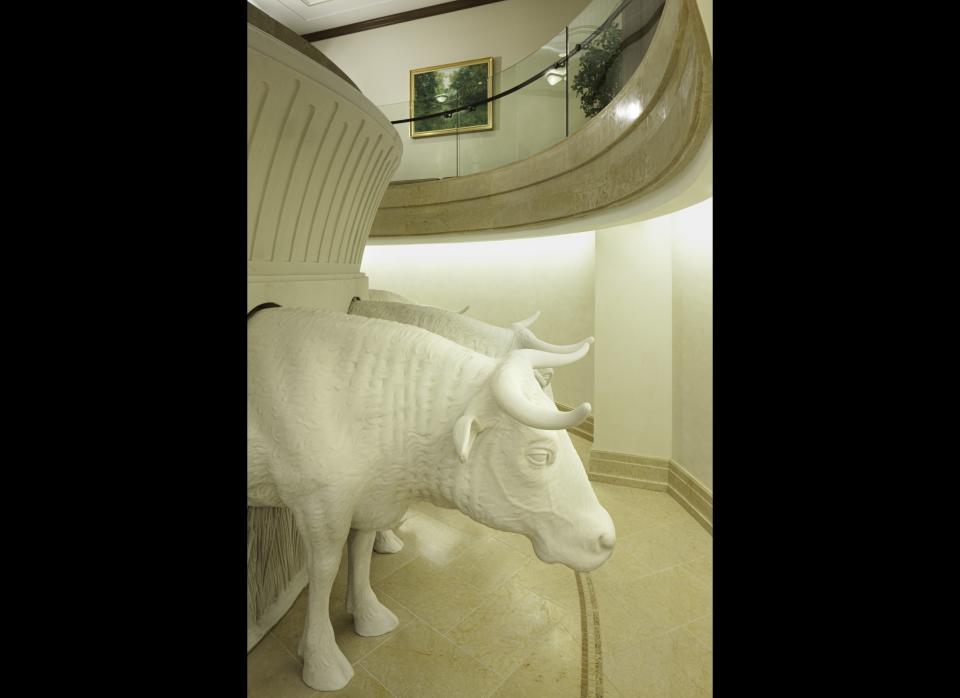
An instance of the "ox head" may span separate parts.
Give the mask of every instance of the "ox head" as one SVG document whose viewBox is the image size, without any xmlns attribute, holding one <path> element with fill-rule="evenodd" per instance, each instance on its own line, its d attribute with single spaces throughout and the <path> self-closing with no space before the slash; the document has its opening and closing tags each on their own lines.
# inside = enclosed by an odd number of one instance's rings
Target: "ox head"
<svg viewBox="0 0 960 698">
<path fill-rule="evenodd" d="M 592 409 L 587 402 L 569 412 L 560 412 L 541 388 L 534 370 L 552 368 L 574 362 L 586 355 L 590 344 L 584 343 L 579 350 L 562 355 L 527 348 L 510 352 L 501 362 L 486 387 L 475 396 L 454 426 L 453 443 L 461 464 L 458 470 L 458 507 L 471 517 L 494 528 L 526 535 L 532 542 L 536 555 L 545 562 L 559 562 L 582 572 L 596 568 L 611 555 L 616 533 L 611 517 L 599 503 L 588 480 L 586 471 L 565 429 L 583 421 Z"/>
</svg>

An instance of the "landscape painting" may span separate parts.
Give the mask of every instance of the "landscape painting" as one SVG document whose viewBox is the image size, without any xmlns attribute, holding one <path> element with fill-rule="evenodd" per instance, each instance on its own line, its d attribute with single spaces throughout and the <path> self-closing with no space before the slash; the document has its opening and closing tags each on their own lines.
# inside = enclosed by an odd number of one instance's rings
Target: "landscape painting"
<svg viewBox="0 0 960 698">
<path fill-rule="evenodd" d="M 493 95 L 493 58 L 482 58 L 420 69 L 410 70 L 410 105 L 411 117 L 434 114 L 428 118 L 410 122 L 411 138 L 441 135 L 467 131 L 489 130 L 493 128 L 493 102 L 481 102 Z M 462 105 L 475 105 L 461 111 L 452 111 Z"/>
</svg>

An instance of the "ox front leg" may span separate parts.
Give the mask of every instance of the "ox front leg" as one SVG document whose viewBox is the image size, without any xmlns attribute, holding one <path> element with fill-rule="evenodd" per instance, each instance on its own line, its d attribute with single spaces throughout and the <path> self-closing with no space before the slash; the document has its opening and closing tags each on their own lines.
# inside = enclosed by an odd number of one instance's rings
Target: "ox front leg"
<svg viewBox="0 0 960 698">
<path fill-rule="evenodd" d="M 331 591 L 340 563 L 343 545 L 347 535 L 347 528 L 340 535 L 332 533 L 325 523 L 306 513 L 295 516 L 308 550 L 308 571 L 309 581 L 307 614 L 300 647 L 304 662 L 302 677 L 305 683 L 313 689 L 321 691 L 339 690 L 348 684 L 354 674 L 353 667 L 337 646 L 329 614 L 329 600 Z"/>
<path fill-rule="evenodd" d="M 362 531 L 354 529 L 349 533 L 348 544 L 349 565 L 348 570 L 348 584 L 346 610 L 354 615 L 355 629 L 360 636 L 378 636 L 391 631 L 397 627 L 399 620 L 392 611 L 380 603 L 371 587 L 369 578 L 371 558 L 376 531 Z"/>
</svg>

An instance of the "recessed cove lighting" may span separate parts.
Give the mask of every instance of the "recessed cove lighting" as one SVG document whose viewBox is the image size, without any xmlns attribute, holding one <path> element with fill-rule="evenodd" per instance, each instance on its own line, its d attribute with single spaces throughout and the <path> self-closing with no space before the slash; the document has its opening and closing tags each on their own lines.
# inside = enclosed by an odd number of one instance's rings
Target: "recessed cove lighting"
<svg viewBox="0 0 960 698">
<path fill-rule="evenodd" d="M 331 1 L 329 0 L 300 0 L 305 6 L 311 7 Z"/>
<path fill-rule="evenodd" d="M 617 105 L 616 110 L 615 109 L 617 117 L 622 120 L 631 121 L 637 119 L 642 112 L 642 108 L 639 102 L 635 100 L 631 100 L 631 101 Z"/>
</svg>

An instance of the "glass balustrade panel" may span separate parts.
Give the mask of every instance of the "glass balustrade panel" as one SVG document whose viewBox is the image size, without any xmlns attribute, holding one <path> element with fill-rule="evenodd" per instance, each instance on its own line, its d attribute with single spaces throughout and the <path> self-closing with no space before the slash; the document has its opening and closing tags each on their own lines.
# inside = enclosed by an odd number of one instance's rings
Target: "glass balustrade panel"
<svg viewBox="0 0 960 698">
<path fill-rule="evenodd" d="M 577 44 L 585 44 L 570 60 L 568 81 L 569 134 L 575 133 L 614 99 L 639 66 L 654 35 L 662 9 L 664 0 L 634 0 L 625 3 L 620 0 L 595 0 L 568 26 L 568 42 L 572 52 Z M 615 12 L 615 19 L 606 22 Z"/>
<path fill-rule="evenodd" d="M 396 183 L 443 178 L 457 176 L 457 147 L 455 135 L 421 136 L 412 137 L 411 122 L 394 125 L 402 141 L 403 153 L 400 165 L 393 175 L 391 181 Z M 379 107 L 390 121 L 410 118 L 410 103 L 405 101 Z M 439 117 L 418 123 L 418 130 L 425 126 L 434 129 L 451 126 L 455 129 L 459 121 L 459 116 Z"/>
<path fill-rule="evenodd" d="M 458 135 L 459 161 L 459 172 L 461 176 L 489 170 L 527 158 L 561 141 L 566 135 L 566 99 L 563 70 L 553 70 L 555 64 L 566 56 L 565 30 L 535 52 L 494 76 L 494 94 L 504 93 L 546 70 L 546 74 L 504 97 L 493 101 L 494 128 L 488 131 L 462 132 Z"/>
<path fill-rule="evenodd" d="M 497 95 L 515 89 L 511 93 L 487 103 L 482 69 L 464 68 L 448 79 L 414 76 L 416 115 L 407 102 L 380 107 L 391 121 L 414 116 L 430 116 L 414 122 L 395 125 L 404 143 L 403 161 L 391 181 L 398 182 L 427 180 L 478 173 L 516 162 L 548 149 L 583 126 L 613 100 L 641 62 L 654 35 L 664 0 L 594 0 L 559 34 L 524 59 L 493 76 L 492 94 Z M 584 46 L 567 62 L 563 61 L 578 43 Z M 492 116 L 493 128 L 486 128 Z M 494 70 L 500 67 L 495 59 Z"/>
</svg>

